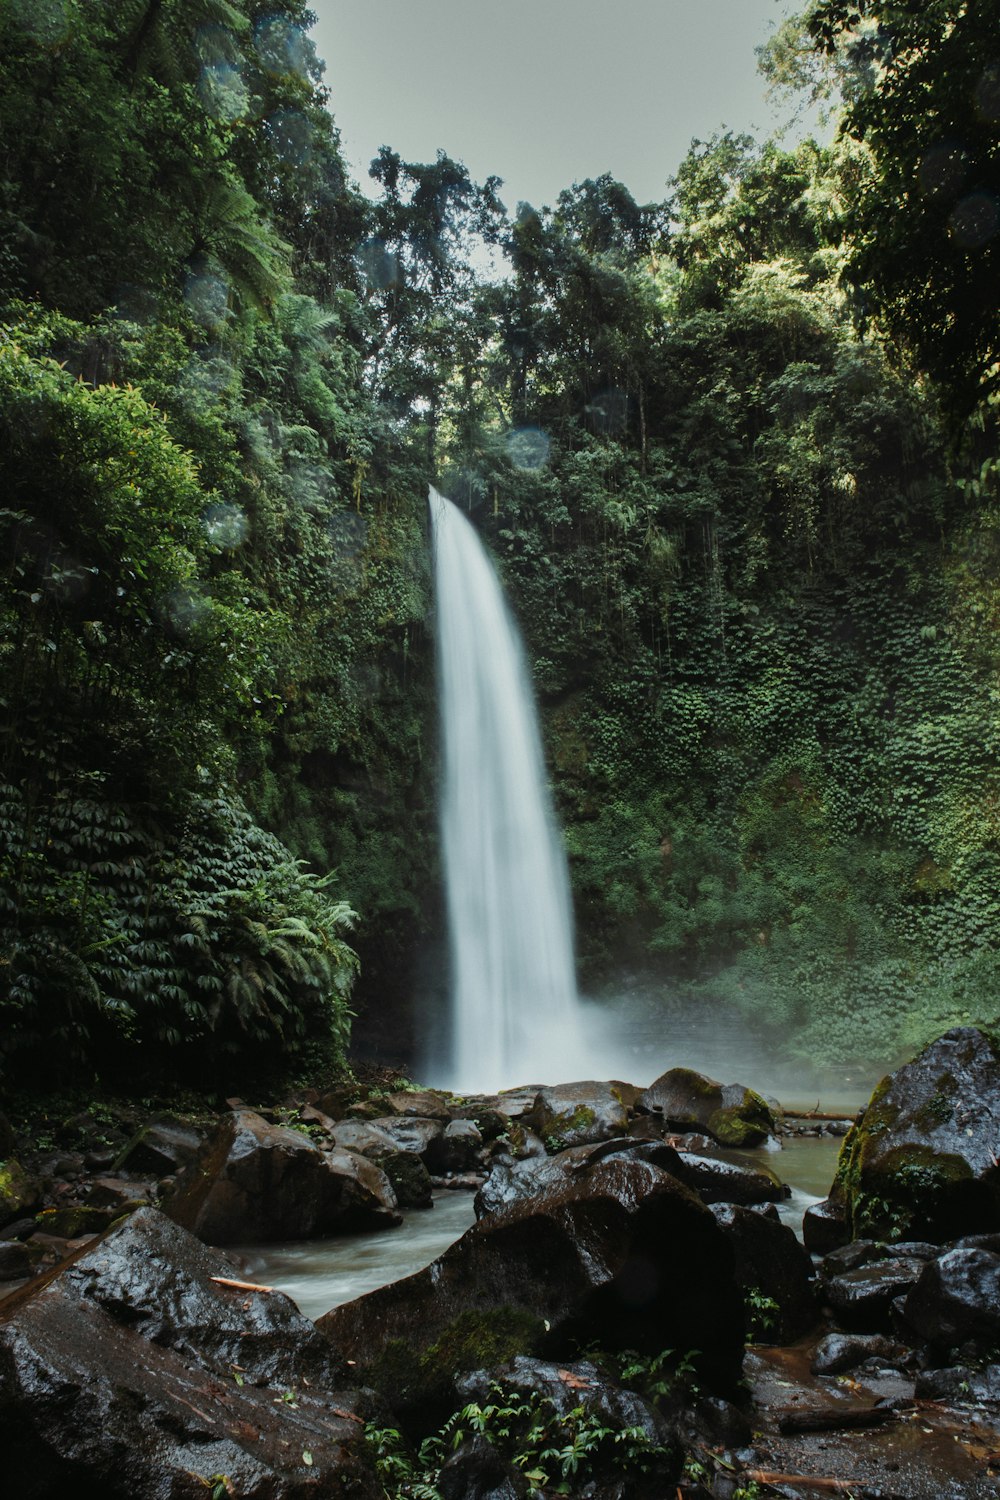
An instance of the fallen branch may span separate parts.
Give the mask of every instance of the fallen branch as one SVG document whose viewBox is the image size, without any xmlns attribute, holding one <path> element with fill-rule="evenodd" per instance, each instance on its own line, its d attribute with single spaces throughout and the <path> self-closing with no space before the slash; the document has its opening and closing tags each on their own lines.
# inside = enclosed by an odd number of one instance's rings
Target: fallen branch
<svg viewBox="0 0 1000 1500">
<path fill-rule="evenodd" d="M 842 1410 L 835 1408 L 787 1410 L 778 1416 L 778 1429 L 783 1434 L 806 1433 L 869 1428 L 885 1424 L 895 1419 L 898 1414 L 894 1409 L 886 1407 L 856 1408 L 846 1407 Z"/>
<path fill-rule="evenodd" d="M 853 1122 L 856 1116 L 856 1112 L 821 1112 L 814 1110 L 807 1111 L 784 1109 L 780 1112 L 785 1119 L 809 1121 L 813 1120 L 821 1122 Z"/>
<path fill-rule="evenodd" d="M 756 1482 L 771 1485 L 799 1485 L 804 1487 L 844 1492 L 858 1487 L 861 1481 L 828 1477 L 818 1477 L 757 1470 L 749 1470 L 745 1472 L 749 1479 Z"/>
<path fill-rule="evenodd" d="M 272 1286 L 251 1283 L 213 1275 L 210 1280 L 221 1285 L 239 1290 L 264 1293 L 271 1293 L 276 1289 Z"/>
</svg>

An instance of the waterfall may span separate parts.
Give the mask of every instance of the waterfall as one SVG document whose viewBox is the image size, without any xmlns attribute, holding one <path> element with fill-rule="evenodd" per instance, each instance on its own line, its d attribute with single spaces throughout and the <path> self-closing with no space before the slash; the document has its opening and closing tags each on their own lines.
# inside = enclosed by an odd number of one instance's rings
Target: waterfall
<svg viewBox="0 0 1000 1500">
<path fill-rule="evenodd" d="M 579 1021 L 574 969 L 572 919 L 565 857 L 553 818 L 532 692 L 518 633 L 490 561 L 472 525 L 454 505 L 431 488 L 430 503 L 434 544 L 439 682 L 444 768 L 441 818 L 451 953 L 451 1000 L 448 1041 L 429 1068 L 439 1086 L 467 1091 L 490 1090 L 533 1081 L 567 1081 L 582 1074 L 572 1072 L 579 1049 Z"/>
</svg>

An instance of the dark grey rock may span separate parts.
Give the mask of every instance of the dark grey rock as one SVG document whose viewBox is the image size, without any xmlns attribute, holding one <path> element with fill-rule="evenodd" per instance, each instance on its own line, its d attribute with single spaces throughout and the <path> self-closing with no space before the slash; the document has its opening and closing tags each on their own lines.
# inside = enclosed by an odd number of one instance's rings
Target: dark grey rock
<svg viewBox="0 0 1000 1500">
<path fill-rule="evenodd" d="M 252 1112 L 241 1109 L 226 1117 L 193 1163 L 183 1173 L 164 1209 L 175 1222 L 212 1244 L 247 1243 L 312 1236 L 399 1224 L 395 1195 L 386 1176 L 366 1158 L 343 1149 L 324 1152 L 301 1133 L 270 1124 Z"/>
<path fill-rule="evenodd" d="M 810 1258 L 789 1226 L 738 1204 L 713 1204 L 711 1211 L 733 1247 L 736 1277 L 747 1303 L 751 1337 L 755 1342 L 780 1344 L 794 1341 L 816 1323 L 817 1307 Z"/>
<path fill-rule="evenodd" d="M 892 1328 L 891 1310 L 893 1301 L 915 1284 L 923 1270 L 923 1263 L 919 1260 L 892 1258 L 869 1263 L 835 1277 L 826 1284 L 825 1294 L 839 1321 L 847 1331 L 868 1332 L 890 1332 Z"/>
<path fill-rule="evenodd" d="M 0 1302 L 0 1428 L 6 1486 L 23 1500 L 45 1500 L 52 1495 L 101 1496 L 109 1500 L 195 1500 L 211 1476 L 221 1474 L 243 1500 L 302 1500 L 307 1493 L 350 1494 L 358 1500 L 381 1500 L 383 1493 L 362 1435 L 363 1411 L 353 1393 L 327 1388 L 322 1399 L 303 1390 L 305 1380 L 333 1370 L 331 1355 L 287 1298 L 226 1289 L 211 1281 L 211 1272 L 226 1276 L 234 1268 L 149 1208 L 109 1233 L 94 1249 Z M 280 1399 L 281 1387 L 297 1393 L 291 1403 Z"/>
<path fill-rule="evenodd" d="M 1000 1256 L 984 1249 L 965 1248 L 950 1250 L 927 1264 L 905 1300 L 903 1314 L 907 1327 L 914 1329 L 926 1342 L 937 1348 L 952 1348 L 970 1339 L 983 1346 L 995 1344 L 1000 1338 Z"/>
<path fill-rule="evenodd" d="M 149 1122 L 128 1142 L 113 1164 L 114 1173 L 127 1171 L 159 1178 L 176 1172 L 194 1160 L 204 1141 L 204 1134 L 192 1126 L 168 1114 Z"/>
<path fill-rule="evenodd" d="M 855 1368 L 870 1358 L 877 1358 L 891 1364 L 905 1359 L 908 1352 L 906 1346 L 880 1334 L 855 1334 L 851 1335 L 834 1333 L 823 1338 L 817 1346 L 811 1364 L 812 1374 L 832 1376 Z"/>
</svg>

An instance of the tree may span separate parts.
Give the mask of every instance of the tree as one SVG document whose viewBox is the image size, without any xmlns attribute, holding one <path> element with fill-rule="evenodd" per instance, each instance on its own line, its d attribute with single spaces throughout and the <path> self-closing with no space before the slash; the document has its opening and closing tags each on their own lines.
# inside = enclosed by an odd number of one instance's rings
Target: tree
<svg viewBox="0 0 1000 1500">
<path fill-rule="evenodd" d="M 816 47 L 847 58 L 871 84 L 853 89 L 843 117 L 842 132 L 865 143 L 872 168 L 860 178 L 846 227 L 850 242 L 847 276 L 860 288 L 866 307 L 938 382 L 944 403 L 958 419 L 966 416 L 981 402 L 994 402 L 1000 395 L 1000 64 L 997 41 L 1000 18 L 995 0 L 856 0 L 817 0 L 805 14 Z"/>
</svg>

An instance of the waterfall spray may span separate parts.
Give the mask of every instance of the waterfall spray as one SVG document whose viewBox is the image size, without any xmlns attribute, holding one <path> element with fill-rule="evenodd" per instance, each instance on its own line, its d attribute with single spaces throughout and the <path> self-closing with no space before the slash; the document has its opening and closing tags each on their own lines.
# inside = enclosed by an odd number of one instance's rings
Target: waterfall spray
<svg viewBox="0 0 1000 1500">
<path fill-rule="evenodd" d="M 578 1077 L 579 1018 L 574 969 L 572 920 L 565 857 L 554 823 L 531 687 L 516 626 L 507 608 L 494 569 L 472 525 L 454 505 L 431 488 L 430 503 L 434 544 L 439 680 L 444 770 L 441 819 L 450 939 L 452 988 L 449 1035 L 441 1055 L 430 1061 L 429 1071 L 440 1086 L 464 1090 L 490 1090 L 544 1078 L 548 1083 Z"/>
</svg>

